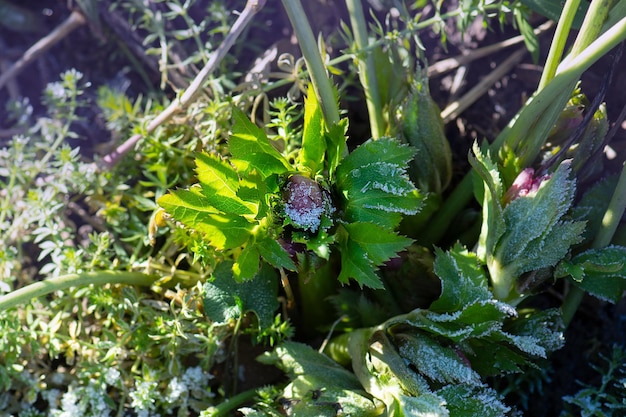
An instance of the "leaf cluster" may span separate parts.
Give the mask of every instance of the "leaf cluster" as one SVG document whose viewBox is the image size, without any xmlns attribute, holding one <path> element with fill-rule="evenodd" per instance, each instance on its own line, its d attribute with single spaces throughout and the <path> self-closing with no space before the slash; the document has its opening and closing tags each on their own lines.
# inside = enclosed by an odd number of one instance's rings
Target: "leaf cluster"
<svg viewBox="0 0 626 417">
<path fill-rule="evenodd" d="M 412 149 L 390 138 L 366 142 L 346 156 L 345 120 L 336 126 L 326 127 L 320 109 L 311 88 L 305 104 L 301 148 L 293 163 L 271 143 L 265 133 L 248 119 L 242 111 L 233 108 L 234 127 L 228 140 L 229 161 L 217 155 L 202 153 L 196 155 L 196 172 L 199 183 L 187 189 L 175 190 L 159 199 L 159 203 L 171 217 L 186 227 L 203 235 L 210 245 L 233 259 L 232 269 L 236 280 L 243 281 L 251 279 L 258 273 L 262 261 L 278 269 L 297 270 L 296 259 L 285 250 L 293 243 L 300 243 L 317 256 L 328 258 L 332 244 L 338 245 L 341 256 L 341 271 L 338 280 L 345 283 L 354 278 L 361 286 L 380 288 L 382 284 L 375 272 L 376 268 L 407 246 L 411 241 L 395 233 L 403 214 L 414 214 L 419 210 L 421 198 L 406 174 L 406 164 L 413 156 Z M 315 224 L 322 224 L 318 229 L 303 225 L 286 210 L 285 183 L 297 174 L 319 183 L 325 206 Z"/>
</svg>

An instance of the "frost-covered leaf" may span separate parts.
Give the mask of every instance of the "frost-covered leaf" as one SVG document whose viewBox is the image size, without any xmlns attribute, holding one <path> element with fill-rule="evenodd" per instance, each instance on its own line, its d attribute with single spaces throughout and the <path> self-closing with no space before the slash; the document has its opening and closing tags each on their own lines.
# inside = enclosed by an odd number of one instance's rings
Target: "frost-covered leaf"
<svg viewBox="0 0 626 417">
<path fill-rule="evenodd" d="M 413 157 L 416 150 L 392 138 L 384 137 L 377 140 L 369 140 L 364 143 L 352 151 L 347 157 L 343 159 L 337 170 L 337 180 L 340 185 L 344 179 L 349 178 L 350 173 L 357 168 L 375 163 L 386 163 L 404 167 Z"/>
<path fill-rule="evenodd" d="M 616 303 L 621 299 L 626 288 L 626 247 L 618 246 L 611 246 L 600 249 L 592 249 L 584 252 L 572 258 L 571 260 L 562 262 L 557 269 L 556 276 L 565 276 L 570 275 L 574 284 L 593 295 L 601 299 Z"/>
<path fill-rule="evenodd" d="M 375 265 L 379 265 L 396 256 L 397 253 L 403 250 L 412 243 L 412 239 L 397 234 L 374 224 L 368 223 L 350 223 L 343 226 L 348 231 L 349 239 L 357 244 L 364 249 L 367 256 Z"/>
<path fill-rule="evenodd" d="M 264 265 L 253 279 L 240 283 L 235 281 L 232 269 L 233 264 L 229 262 L 222 262 L 216 267 L 211 280 L 205 283 L 203 287 L 203 304 L 205 313 L 209 319 L 218 323 L 225 323 L 230 320 L 237 319 L 247 312 L 251 311 L 258 317 L 260 329 L 266 329 L 272 325 L 274 314 L 278 307 L 278 279 L 275 271 L 271 267 Z"/>
<path fill-rule="evenodd" d="M 477 255 L 484 261 L 488 253 L 491 254 L 494 250 L 496 244 L 504 232 L 505 226 L 502 214 L 502 207 L 500 202 L 504 193 L 497 165 L 491 159 L 489 153 L 483 154 L 476 142 L 473 147 L 474 157 L 470 156 L 469 161 L 483 183 L 480 186 L 476 185 L 477 190 L 476 194 L 482 193 L 482 198 L 478 197 L 482 202 L 483 222 L 477 250 Z"/>
<path fill-rule="evenodd" d="M 506 229 L 497 244 L 493 253 L 487 253 L 487 262 L 493 286 L 493 291 L 497 298 L 504 300 L 516 296 L 514 283 L 523 273 L 554 266 L 568 254 L 571 246 L 580 242 L 585 223 L 566 220 L 563 218 L 570 208 L 575 190 L 575 179 L 569 179 L 570 171 L 569 164 L 564 162 L 558 168 L 551 178 L 543 180 L 536 191 L 523 196 L 518 196 L 503 209 L 503 217 Z"/>
<path fill-rule="evenodd" d="M 347 233 L 342 237 L 341 248 L 342 269 L 339 278 L 340 282 L 347 283 L 351 277 L 361 285 L 365 285 L 371 288 L 381 288 L 381 281 L 374 271 L 378 266 L 392 258 L 411 244 L 412 240 L 380 226 L 372 223 L 349 223 L 342 226 Z"/>
<path fill-rule="evenodd" d="M 537 239 L 528 243 L 524 251 L 524 256 L 519 258 L 512 262 L 515 266 L 516 276 L 531 271 L 554 266 L 567 255 L 571 246 L 579 242 L 586 225 L 582 222 L 574 222 L 566 221 L 555 224 L 547 235 L 541 239 Z"/>
<path fill-rule="evenodd" d="M 420 373 L 436 383 L 447 384 L 452 383 L 456 384 L 477 385 L 481 385 L 480 376 L 470 367 L 469 362 L 465 359 L 455 350 L 444 346 L 427 336 L 418 332 L 411 334 L 406 333 L 397 335 L 394 339 L 399 347 L 399 353 L 406 359 L 413 364 Z"/>
<path fill-rule="evenodd" d="M 414 210 L 419 204 L 417 199 L 409 198 L 402 196 L 391 195 L 379 190 L 371 190 L 365 195 L 354 194 L 354 198 L 350 198 L 344 208 L 344 219 L 351 222 L 364 222 L 373 223 L 391 229 L 395 229 L 400 223 L 403 214 L 407 215 L 414 214 Z"/>
<path fill-rule="evenodd" d="M 324 134 L 324 128 L 323 115 L 315 94 L 312 83 L 310 83 L 305 101 L 304 110 L 304 123 L 302 141 L 302 146 L 299 163 L 306 167 L 314 174 L 320 171 L 323 167 L 324 157 L 326 149 Z"/>
<path fill-rule="evenodd" d="M 257 205 L 244 201 L 236 195 L 239 188 L 239 178 L 234 168 L 224 161 L 218 156 L 208 154 L 203 152 L 196 155 L 196 171 L 203 195 L 207 198 L 208 203 L 222 212 L 240 215 L 255 215 L 257 210 Z"/>
<path fill-rule="evenodd" d="M 356 149 L 342 161 L 337 170 L 336 187 L 344 199 L 344 219 L 349 222 L 371 222 L 393 229 L 399 224 L 402 214 L 408 215 L 417 213 L 421 207 L 423 200 L 406 174 L 407 161 L 412 158 L 414 151 L 410 148 L 390 138 L 382 138 L 376 141 L 367 141 Z"/>
<path fill-rule="evenodd" d="M 569 179 L 570 169 L 568 164 L 562 163 L 550 179 L 543 182 L 539 188 L 536 194 L 517 198 L 508 204 L 503 211 L 503 215 L 506 226 L 506 231 L 499 242 L 495 257 L 504 265 L 520 261 L 531 256 L 548 257 L 543 266 L 553 266 L 556 249 L 547 245 L 548 242 L 553 244 L 559 241 L 558 235 L 564 235 L 562 239 L 563 243 L 559 248 L 568 247 L 581 239 L 573 233 L 567 232 L 570 228 L 577 232 L 581 232 L 581 224 L 577 222 L 565 222 L 560 220 L 571 206 L 575 190 L 575 179 Z M 566 254 L 561 250 L 559 254 L 562 258 Z M 561 225 L 557 230 L 553 230 L 557 225 Z M 527 249 L 533 252 L 527 255 Z M 542 263 L 537 260 L 536 264 Z"/>
<path fill-rule="evenodd" d="M 239 246 L 246 242 L 255 224 L 250 222 L 243 217 L 233 214 L 221 213 L 198 191 L 198 187 L 194 187 L 189 190 L 175 190 L 159 198 L 158 203 L 170 215 L 185 226 L 194 230 L 204 235 L 211 245 L 218 249 L 231 249 Z"/>
<path fill-rule="evenodd" d="M 511 408 L 504 404 L 500 395 L 494 390 L 485 386 L 480 387 L 457 384 L 453 385 L 447 385 L 435 393 L 445 399 L 446 403 L 446 407 L 449 411 L 451 416 L 460 417 L 503 417 L 507 415 L 511 412 Z"/>
<path fill-rule="evenodd" d="M 565 327 L 562 319 L 560 310 L 556 309 L 548 309 L 544 310 L 527 310 L 520 314 L 520 317 L 507 321 L 504 330 L 511 334 L 529 336 L 535 339 L 537 344 L 541 346 L 546 352 L 551 353 L 563 347 L 565 341 L 563 332 Z"/>
<path fill-rule="evenodd" d="M 432 303 L 430 309 L 439 312 L 451 312 L 459 310 L 465 306 L 480 300 L 488 300 L 492 298 L 487 286 L 487 278 L 476 255 L 457 244 L 448 253 L 436 248 L 436 258 L 434 266 L 434 272 L 440 278 L 442 287 L 441 297 Z"/>
<path fill-rule="evenodd" d="M 442 417 L 447 417 L 451 415 L 448 410 L 444 399 L 437 395 L 431 393 L 428 393 L 417 396 L 412 396 L 400 395 L 397 400 L 397 407 L 394 413 L 390 413 L 390 415 L 406 417 L 429 417 L 433 416 Z"/>
<path fill-rule="evenodd" d="M 287 172 L 293 169 L 289 163 L 272 145 L 262 129 L 253 124 L 242 111 L 233 106 L 232 112 L 235 123 L 230 137 L 228 142 L 230 151 L 234 159 L 246 162 L 246 170 L 255 169 L 265 177 L 274 174 L 279 174 Z"/>
</svg>

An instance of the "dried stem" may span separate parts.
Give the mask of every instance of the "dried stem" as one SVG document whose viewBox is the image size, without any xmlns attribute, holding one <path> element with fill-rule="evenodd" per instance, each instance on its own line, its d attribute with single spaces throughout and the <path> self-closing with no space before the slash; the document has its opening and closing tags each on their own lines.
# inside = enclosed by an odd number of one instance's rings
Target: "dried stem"
<svg viewBox="0 0 626 417">
<path fill-rule="evenodd" d="M 80 11 L 73 11 L 69 17 L 58 27 L 49 34 L 37 42 L 23 54 L 23 56 L 10 67 L 7 71 L 0 74 L 0 90 L 6 85 L 8 81 L 12 79 L 20 73 L 25 67 L 31 63 L 38 57 L 57 43 L 69 35 L 72 31 L 86 23 L 86 19 Z"/>
<path fill-rule="evenodd" d="M 227 54 L 230 49 L 240 35 L 250 22 L 255 14 L 260 11 L 265 4 L 267 0 L 248 0 L 244 9 L 235 22 L 224 40 L 212 55 L 207 63 L 194 79 L 185 92 L 178 98 L 173 101 L 167 108 L 148 124 L 146 128 L 145 134 L 149 134 L 153 132 L 160 126 L 172 118 L 175 114 L 184 109 L 189 105 L 194 102 L 202 90 L 203 85 L 211 74 Z M 136 134 L 130 138 L 111 153 L 105 156 L 103 160 L 106 166 L 111 167 L 115 165 L 124 155 L 134 148 L 138 141 L 142 138 L 142 134 Z"/>
</svg>

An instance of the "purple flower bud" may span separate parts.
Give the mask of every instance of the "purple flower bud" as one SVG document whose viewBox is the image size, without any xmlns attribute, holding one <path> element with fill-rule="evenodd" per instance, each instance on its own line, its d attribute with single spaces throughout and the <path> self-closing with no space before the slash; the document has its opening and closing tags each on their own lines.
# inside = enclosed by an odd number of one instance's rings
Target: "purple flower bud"
<svg viewBox="0 0 626 417">
<path fill-rule="evenodd" d="M 321 217 L 325 209 L 325 198 L 322 190 L 317 182 L 301 175 L 293 175 L 288 180 L 283 192 L 283 196 L 285 203 L 285 214 L 291 221 L 293 225 L 299 228 L 313 232 L 316 232 L 320 225 L 321 221 Z"/>
<path fill-rule="evenodd" d="M 552 175 L 548 174 L 538 177 L 534 177 L 535 172 L 533 168 L 526 168 L 516 178 L 511 186 L 507 191 L 504 197 L 504 202 L 505 204 L 514 200 L 520 197 L 531 196 L 536 193 L 543 182 L 550 179 Z"/>
</svg>

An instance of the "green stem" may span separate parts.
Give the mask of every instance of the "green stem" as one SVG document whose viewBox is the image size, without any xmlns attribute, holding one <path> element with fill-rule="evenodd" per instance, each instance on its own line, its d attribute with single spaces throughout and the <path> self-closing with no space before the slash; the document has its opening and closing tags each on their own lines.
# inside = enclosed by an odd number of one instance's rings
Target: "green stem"
<svg viewBox="0 0 626 417">
<path fill-rule="evenodd" d="M 90 285 L 121 284 L 148 286 L 152 285 L 158 278 L 156 275 L 148 275 L 143 273 L 122 271 L 102 271 L 77 274 L 69 274 L 47 279 L 30 284 L 0 297 L 0 312 L 25 303 L 35 298 L 72 287 L 82 287 Z"/>
<path fill-rule="evenodd" d="M 560 65 L 555 76 L 544 89 L 538 92 L 520 111 L 511 124 L 504 129 L 490 147 L 492 154 L 496 154 L 505 144 L 523 143 L 523 153 L 520 160 L 528 165 L 538 154 L 544 139 L 562 110 L 562 106 L 558 107 L 554 97 L 559 97 L 564 90 L 570 88 L 568 94 L 584 71 L 626 38 L 626 18 L 622 18 L 614 25 L 577 56 L 569 59 Z M 444 234 L 451 221 L 470 200 L 472 196 L 472 183 L 469 172 L 446 201 L 439 212 L 437 212 L 423 233 L 428 242 L 437 243 Z M 529 125 L 534 127 L 529 132 Z"/>
<path fill-rule="evenodd" d="M 561 60 L 571 26 L 581 0 L 567 0 L 558 22 L 550 49 L 544 66 L 544 70 L 540 81 L 537 90 L 542 90 L 546 85 L 555 76 L 558 65 Z"/>
<path fill-rule="evenodd" d="M 299 0 L 281 0 L 293 27 L 301 50 L 305 59 L 310 74 L 314 89 L 321 107 L 327 126 L 333 126 L 338 124 L 340 119 L 338 106 L 332 86 L 322 59 L 314 36 L 312 30 L 305 13 Z"/>
<path fill-rule="evenodd" d="M 603 217 L 600 229 L 597 234 L 592 244 L 592 248 L 597 249 L 603 248 L 609 245 L 614 235 L 620 221 L 626 209 L 626 165 L 624 165 L 614 192 L 608 207 Z M 566 326 L 570 323 L 582 300 L 585 292 L 580 288 L 576 286 L 572 286 L 565 299 L 561 307 L 563 319 Z"/>
<path fill-rule="evenodd" d="M 374 139 L 380 138 L 384 133 L 384 125 L 380 95 L 376 74 L 376 70 L 373 57 L 371 53 L 363 53 L 356 56 L 359 72 L 359 76 L 364 90 L 369 116 L 371 134 Z M 362 51 L 369 45 L 369 38 L 361 0 L 346 0 L 346 4 L 349 12 L 356 48 Z"/>
<path fill-rule="evenodd" d="M 591 2 L 580 30 L 571 51 L 570 56 L 577 56 L 600 35 L 603 25 L 607 18 L 609 13 L 612 0 L 596 0 Z"/>
<path fill-rule="evenodd" d="M 207 417 L 214 417 L 225 416 L 229 412 L 239 407 L 245 403 L 255 398 L 257 394 L 257 389 L 255 388 L 240 393 L 230 398 L 218 405 L 208 410 Z"/>
</svg>

